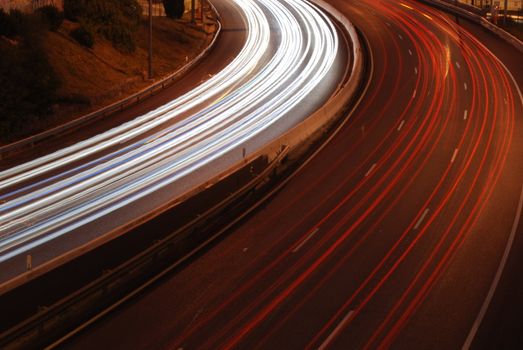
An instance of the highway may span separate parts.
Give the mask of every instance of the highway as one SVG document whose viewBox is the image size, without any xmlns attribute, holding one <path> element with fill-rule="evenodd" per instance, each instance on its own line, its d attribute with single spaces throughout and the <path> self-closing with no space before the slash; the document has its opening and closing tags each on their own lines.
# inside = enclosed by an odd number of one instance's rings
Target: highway
<svg viewBox="0 0 523 350">
<path fill-rule="evenodd" d="M 68 348 L 89 349 L 99 346 L 126 349 L 205 349 L 228 348 L 259 349 L 359 349 L 382 348 L 415 349 L 459 349 L 465 344 L 483 306 L 511 236 L 517 232 L 523 189 L 523 100 L 517 83 L 503 64 L 484 46 L 450 16 L 414 1 L 399 0 L 350 2 L 331 0 L 361 31 L 369 43 L 373 67 L 367 91 L 348 122 L 316 156 L 301 167 L 291 180 L 257 211 L 207 251 L 71 341 Z M 522 63 L 520 52 L 500 53 Z"/>
<path fill-rule="evenodd" d="M 231 22 L 224 24 L 224 31 L 240 31 L 237 40 L 244 40 L 243 46 L 231 62 L 202 83 L 173 100 L 119 126 L 35 159 L 4 169 L 0 174 L 0 284 L 26 271 L 26 255 L 30 254 L 35 267 L 43 264 L 123 226 L 175 199 L 237 164 L 278 135 L 293 127 L 321 106 L 338 87 L 346 68 L 346 49 L 344 41 L 340 46 L 337 30 L 324 13 L 301 1 L 267 1 L 262 3 L 248 0 L 217 0 L 219 10 L 230 14 Z"/>
</svg>

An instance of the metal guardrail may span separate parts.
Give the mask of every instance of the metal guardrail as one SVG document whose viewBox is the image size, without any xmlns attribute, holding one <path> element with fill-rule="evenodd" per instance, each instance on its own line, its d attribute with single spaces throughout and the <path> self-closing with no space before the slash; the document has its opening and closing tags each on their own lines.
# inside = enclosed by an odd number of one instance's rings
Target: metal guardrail
<svg viewBox="0 0 523 350">
<path fill-rule="evenodd" d="M 224 211 L 250 191 L 261 185 L 281 163 L 288 151 L 288 147 L 283 147 L 277 157 L 258 175 L 221 202 L 210 208 L 201 215 L 194 219 L 138 255 L 124 263 L 117 268 L 110 271 L 81 289 L 51 306 L 41 309 L 37 314 L 0 335 L 0 348 L 23 348 L 32 344 L 45 333 L 52 333 L 61 327 L 69 320 L 80 314 L 85 314 L 91 305 L 98 305 L 107 299 L 107 294 L 120 292 L 124 294 L 126 283 L 130 280 L 135 280 L 149 272 L 148 268 L 155 265 L 158 260 L 170 250 L 176 249 L 175 244 L 180 236 L 196 227 L 204 224 L 211 218 Z M 182 262 L 178 261 L 175 265 L 171 265 L 170 270 Z M 248 167 L 252 162 L 243 165 Z"/>
<path fill-rule="evenodd" d="M 486 18 L 475 13 L 470 10 L 472 9 L 467 9 L 460 6 L 455 6 L 455 5 L 443 0 L 417 0 L 419 1 L 440 9 L 468 19 L 482 26 L 493 33 L 497 36 L 511 45 L 519 51 L 523 53 L 523 42 L 511 34 L 487 20 Z"/>
<path fill-rule="evenodd" d="M 360 43 L 354 26 L 338 11 L 330 5 L 320 0 L 313 1 L 339 22 L 350 38 L 353 58 L 352 70 L 348 80 L 341 82 L 332 96 L 325 104 L 306 119 L 268 144 L 250 154 L 241 161 L 241 163 L 248 162 L 261 155 L 267 155 L 270 161 L 277 155 L 283 145 L 287 145 L 298 153 L 307 147 L 307 143 L 325 131 L 338 117 L 347 112 L 344 108 L 350 101 L 356 92 L 362 77 L 363 66 Z M 20 275 L 0 285 L 0 295 L 5 293 L 33 279 L 62 264 L 119 236 L 152 218 L 160 211 L 165 209 L 161 208 L 150 213 L 146 213 L 132 221 L 125 224 L 100 237 L 49 262 Z M 180 202 L 184 201 L 206 188 L 213 185 L 217 180 L 213 178 L 181 195 L 176 201 Z M 241 165 L 237 164 L 219 176 L 227 176 Z"/>
<path fill-rule="evenodd" d="M 267 157 L 270 164 L 265 171 L 225 200 L 205 213 L 162 241 L 157 243 L 139 255 L 125 263 L 68 297 L 50 307 L 43 310 L 29 319 L 0 335 L 0 347 L 6 345 L 22 346 L 28 341 L 56 326 L 57 321 L 67 319 L 63 316 L 67 310 L 73 314 L 82 313 L 78 306 L 91 298 L 102 298 L 110 291 L 115 290 L 122 285 L 125 278 L 135 278 L 138 273 L 165 253 L 166 249 L 173 248 L 177 237 L 214 214 L 225 208 L 234 200 L 242 196 L 245 192 L 257 187 L 276 168 L 291 149 L 296 150 L 302 147 L 306 141 L 316 136 L 339 116 L 345 113 L 345 107 L 353 97 L 362 79 L 363 62 L 361 55 L 361 48 L 355 28 L 340 12 L 321 0 L 314 0 L 314 2 L 328 12 L 342 24 L 352 40 L 353 58 L 352 71 L 349 80 L 340 85 L 333 97 L 329 99 L 325 105 L 303 122 L 248 158 L 244 160 L 244 164 L 249 164 L 260 157 Z M 220 180 L 234 172 L 230 171 L 217 177 Z M 215 184 L 218 182 L 210 180 L 208 184 Z"/>
<path fill-rule="evenodd" d="M 462 8 L 479 16 L 484 16 L 486 15 L 486 11 L 476 6 L 461 2 L 462 1 L 450 0 L 441 0 L 443 1 L 448 3 L 448 4 Z"/>
<path fill-rule="evenodd" d="M 123 110 L 138 103 L 142 100 L 153 95 L 159 91 L 169 86 L 196 65 L 209 54 L 214 47 L 222 28 L 216 8 L 209 3 L 211 9 L 214 13 L 216 17 L 218 27 L 212 41 L 201 53 L 188 63 L 167 77 L 156 83 L 128 97 L 107 106 L 66 123 L 40 133 L 1 147 L 0 148 L 0 160 L 4 158 L 8 155 L 29 147 L 30 148 L 47 139 L 68 133 L 79 127 Z"/>
<path fill-rule="evenodd" d="M 256 157 L 261 154 L 274 155 L 280 148 L 284 144 L 289 146 L 291 150 L 298 149 L 302 146 L 306 146 L 307 142 L 316 137 L 339 117 L 343 114 L 347 112 L 344 108 L 348 105 L 350 101 L 354 96 L 358 88 L 363 77 L 364 63 L 363 65 L 362 49 L 356 29 L 346 17 L 333 6 L 322 0 L 312 0 L 312 2 L 328 13 L 341 24 L 342 28 L 348 35 L 352 45 L 352 55 L 353 61 L 352 68 L 349 79 L 341 83 L 338 87 L 336 91 L 325 104 L 299 124 L 295 126 L 266 146 L 254 152 L 250 157 Z"/>
</svg>

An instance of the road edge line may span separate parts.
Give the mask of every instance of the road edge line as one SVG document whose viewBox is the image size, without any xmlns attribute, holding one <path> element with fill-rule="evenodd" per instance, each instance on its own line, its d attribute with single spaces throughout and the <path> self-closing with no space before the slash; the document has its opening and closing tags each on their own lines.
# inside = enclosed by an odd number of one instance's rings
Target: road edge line
<svg viewBox="0 0 523 350">
<path fill-rule="evenodd" d="M 513 245 L 515 239 L 517 228 L 518 228 L 523 208 L 523 186 L 522 186 L 518 205 L 516 215 L 514 219 L 511 231 L 503 255 L 488 293 L 468 335 L 461 349 L 464 350 L 469 350 L 475 338 L 493 298 L 504 270 Z"/>
</svg>

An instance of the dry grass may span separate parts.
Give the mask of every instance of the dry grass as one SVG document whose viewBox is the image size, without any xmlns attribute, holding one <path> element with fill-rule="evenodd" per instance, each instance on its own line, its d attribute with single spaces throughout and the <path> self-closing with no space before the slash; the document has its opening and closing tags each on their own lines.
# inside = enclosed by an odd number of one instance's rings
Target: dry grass
<svg viewBox="0 0 523 350">
<path fill-rule="evenodd" d="M 62 82 L 62 86 L 59 92 L 61 96 L 86 96 L 91 102 L 91 106 L 81 105 L 60 105 L 50 122 L 55 125 L 77 116 L 99 108 L 140 90 L 151 83 L 145 80 L 147 68 L 147 27 L 145 21 L 137 34 L 137 50 L 131 54 L 125 54 L 113 48 L 111 43 L 97 35 L 93 49 L 87 49 L 77 44 L 68 34 L 76 25 L 70 22 L 65 21 L 58 33 L 49 32 L 45 41 L 45 46 L 50 62 L 58 74 Z M 185 62 L 199 54 L 211 38 L 200 30 L 183 21 L 175 21 L 165 18 L 155 18 L 153 40 L 154 73 L 156 79 L 166 76 L 182 66 Z"/>
</svg>

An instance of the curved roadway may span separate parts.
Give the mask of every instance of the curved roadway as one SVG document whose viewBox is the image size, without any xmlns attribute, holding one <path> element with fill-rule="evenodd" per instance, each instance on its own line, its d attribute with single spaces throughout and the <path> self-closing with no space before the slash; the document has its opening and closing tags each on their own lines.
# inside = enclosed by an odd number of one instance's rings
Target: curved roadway
<svg viewBox="0 0 523 350">
<path fill-rule="evenodd" d="M 109 232 L 119 232 L 121 227 L 177 198 L 237 164 L 276 137 L 301 121 L 318 108 L 337 88 L 346 64 L 346 48 L 339 42 L 337 30 L 325 14 L 309 4 L 294 0 L 257 2 L 248 0 L 220 0 L 223 12 L 236 13 L 241 19 L 241 25 L 232 29 L 229 23 L 223 30 L 245 32 L 245 44 L 232 62 L 200 85 L 162 106 L 120 126 L 34 160 L 6 169 L 0 173 L 0 282 L 5 281 L 24 272 L 26 255 L 31 254 L 33 268 L 87 243 Z M 239 25 L 238 20 L 233 18 L 232 24 Z"/>
<path fill-rule="evenodd" d="M 136 300 L 84 333 L 70 344 L 74 349 L 92 348 L 100 344 L 117 348 L 213 349 L 218 348 L 273 349 L 343 349 L 387 347 L 406 349 L 453 349 L 462 347 L 484 302 L 510 235 L 515 231 L 522 190 L 523 168 L 523 98 L 510 74 L 496 57 L 448 16 L 411 0 L 363 1 L 351 2 L 331 0 L 364 34 L 370 45 L 374 67 L 367 93 L 347 124 L 334 139 L 261 209 L 204 254 Z"/>
</svg>

